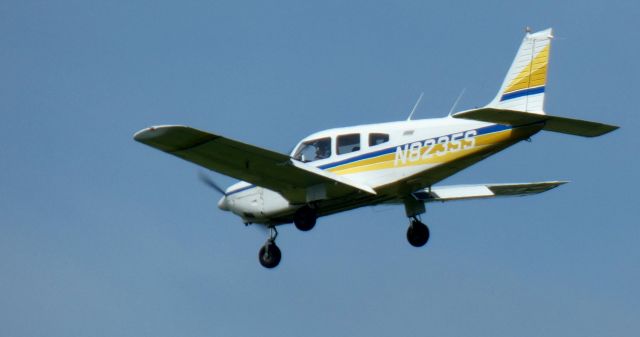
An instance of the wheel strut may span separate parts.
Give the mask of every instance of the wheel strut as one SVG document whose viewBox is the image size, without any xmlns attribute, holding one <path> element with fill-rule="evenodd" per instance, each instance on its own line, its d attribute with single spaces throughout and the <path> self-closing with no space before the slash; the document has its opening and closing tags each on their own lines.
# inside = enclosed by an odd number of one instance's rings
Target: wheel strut
<svg viewBox="0 0 640 337">
<path fill-rule="evenodd" d="M 278 232 L 275 226 L 269 226 L 269 239 L 267 240 L 274 241 L 275 241 L 278 235 Z"/>
</svg>

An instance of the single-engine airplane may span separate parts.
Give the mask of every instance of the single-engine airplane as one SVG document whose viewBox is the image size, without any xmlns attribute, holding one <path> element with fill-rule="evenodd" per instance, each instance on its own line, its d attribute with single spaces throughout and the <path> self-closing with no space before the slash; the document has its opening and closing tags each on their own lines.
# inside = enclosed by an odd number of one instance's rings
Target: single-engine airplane
<svg viewBox="0 0 640 337">
<path fill-rule="evenodd" d="M 224 190 L 211 181 L 206 181 L 222 194 L 217 207 L 238 215 L 245 224 L 261 224 L 269 228 L 269 237 L 259 252 L 259 261 L 266 269 L 278 266 L 282 253 L 275 242 L 277 235 L 276 226 L 293 222 L 299 230 L 307 231 L 313 228 L 319 217 L 366 206 L 388 203 L 403 204 L 409 221 L 406 237 L 415 248 L 425 245 L 429 238 L 429 228 L 420 220 L 427 202 L 537 194 L 567 183 L 563 181 L 525 183 L 436 186 L 440 181 L 543 130 L 587 137 L 596 137 L 615 130 L 617 126 L 550 115 L 543 112 L 552 30 L 547 29 L 535 33 L 527 32 L 495 98 L 485 107 L 458 112 L 441 118 L 402 121 L 338 128 L 317 132 L 301 140 L 291 153 L 287 155 L 185 126 L 167 125 L 145 128 L 134 135 L 135 140 L 211 170 L 242 180 Z"/>
</svg>

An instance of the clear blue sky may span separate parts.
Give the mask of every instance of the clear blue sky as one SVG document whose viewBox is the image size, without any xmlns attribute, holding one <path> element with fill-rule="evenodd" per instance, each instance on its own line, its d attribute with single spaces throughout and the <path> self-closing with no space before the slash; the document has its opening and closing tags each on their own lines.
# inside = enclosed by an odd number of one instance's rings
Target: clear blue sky
<svg viewBox="0 0 640 337">
<path fill-rule="evenodd" d="M 426 336 L 636 336 L 640 330 L 640 233 L 638 201 L 639 30 L 640 4 L 636 1 L 349 1 L 304 2 L 296 1 L 4 1 L 0 2 L 0 322 L 1 336 Z M 461 90 L 467 88 L 459 109 L 483 105 L 494 96 L 528 25 L 536 29 L 555 28 L 547 95 L 548 113 L 618 124 L 622 129 L 595 140 L 544 132 L 451 178 L 444 183 L 515 182 L 566 179 L 573 183 L 534 197 L 430 205 L 425 220 L 433 230 L 430 243 L 420 250 L 409 246 L 405 239 L 406 221 L 402 207 L 365 208 L 321 219 L 314 230 L 302 234 L 292 226 L 282 226 L 278 242 L 284 253 L 280 267 L 269 271 L 259 266 L 256 253 L 266 238 L 265 233 L 216 208 L 217 195 L 196 180 L 197 167 L 132 141 L 133 132 L 154 124 L 186 124 L 285 153 L 306 134 L 326 128 L 405 119 L 419 93 L 426 92 L 416 118 L 444 116 Z M 232 184 L 232 178 L 214 176 L 222 184 Z"/>
</svg>

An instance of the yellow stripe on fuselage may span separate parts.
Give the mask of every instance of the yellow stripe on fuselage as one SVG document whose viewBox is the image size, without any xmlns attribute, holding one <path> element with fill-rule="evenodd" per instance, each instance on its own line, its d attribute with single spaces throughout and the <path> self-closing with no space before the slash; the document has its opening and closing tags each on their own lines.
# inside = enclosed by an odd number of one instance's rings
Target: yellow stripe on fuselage
<svg viewBox="0 0 640 337">
<path fill-rule="evenodd" d="M 369 158 L 338 166 L 328 169 L 328 171 L 341 175 L 366 172 L 384 169 L 399 168 L 411 166 L 430 164 L 444 164 L 466 156 L 474 154 L 484 149 L 489 146 L 493 146 L 507 141 L 511 141 L 522 137 L 524 134 L 517 129 L 508 129 L 488 134 L 475 136 L 475 145 L 469 148 L 456 151 L 445 151 L 445 148 L 449 143 L 434 145 L 432 149 L 422 148 L 420 154 L 420 160 L 402 162 L 400 161 L 396 162 L 396 152 L 386 154 L 373 158 Z M 428 158 L 422 158 L 427 150 L 434 155 Z M 436 153 L 444 151 L 444 154 L 439 155 Z"/>
</svg>

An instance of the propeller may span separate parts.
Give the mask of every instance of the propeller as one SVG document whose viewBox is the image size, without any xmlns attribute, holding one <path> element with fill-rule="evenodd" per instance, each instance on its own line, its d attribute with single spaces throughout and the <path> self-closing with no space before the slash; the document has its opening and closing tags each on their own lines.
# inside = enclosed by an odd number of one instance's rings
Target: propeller
<svg viewBox="0 0 640 337">
<path fill-rule="evenodd" d="M 225 190 L 215 183 L 208 175 L 201 171 L 199 171 L 198 174 L 199 179 L 205 184 L 220 193 L 221 195 L 226 196 Z"/>
</svg>

